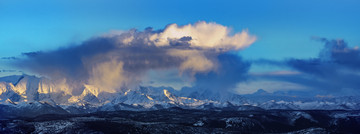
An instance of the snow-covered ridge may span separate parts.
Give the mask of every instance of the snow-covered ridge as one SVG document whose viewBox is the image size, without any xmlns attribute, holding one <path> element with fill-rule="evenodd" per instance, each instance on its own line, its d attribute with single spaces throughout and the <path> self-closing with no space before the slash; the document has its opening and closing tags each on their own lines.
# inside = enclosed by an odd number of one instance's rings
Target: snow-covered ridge
<svg viewBox="0 0 360 134">
<path fill-rule="evenodd" d="M 37 107 L 48 107 L 52 106 L 58 108 L 60 107 L 70 113 L 77 112 L 92 112 L 101 110 L 105 111 L 124 110 L 140 110 L 176 107 L 199 109 L 216 108 L 223 108 L 232 107 L 232 109 L 241 110 L 268 109 L 290 109 L 299 110 L 320 109 L 324 110 L 339 109 L 360 110 L 360 98 L 355 96 L 351 97 L 317 98 L 294 98 L 286 96 L 274 96 L 262 90 L 250 95 L 239 95 L 228 92 L 188 89 L 184 89 L 179 91 L 171 88 L 159 87 L 141 87 L 138 89 L 129 89 L 123 92 L 113 93 L 102 92 L 96 87 L 89 85 L 84 85 L 83 92 L 79 95 L 72 95 L 66 85 L 55 83 L 45 78 L 40 78 L 33 76 L 23 75 L 21 76 L 12 76 L 0 78 L 0 105 L 4 105 L 16 108 L 22 108 L 18 106 L 24 106 L 38 104 Z"/>
</svg>

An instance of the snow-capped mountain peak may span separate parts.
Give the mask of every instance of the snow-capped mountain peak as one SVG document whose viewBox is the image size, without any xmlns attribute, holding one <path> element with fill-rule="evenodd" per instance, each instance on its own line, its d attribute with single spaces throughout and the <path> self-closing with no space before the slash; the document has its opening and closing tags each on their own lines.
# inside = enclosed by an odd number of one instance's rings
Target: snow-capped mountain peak
<svg viewBox="0 0 360 134">
<path fill-rule="evenodd" d="M 91 85 L 87 85 L 85 84 L 84 86 L 85 88 L 82 94 L 91 94 L 97 97 L 98 97 L 99 93 L 100 93 L 99 88 L 96 87 Z"/>
<path fill-rule="evenodd" d="M 163 91 L 165 96 L 170 100 L 173 101 L 177 101 L 175 99 L 176 97 L 171 94 L 168 90 L 164 89 Z"/>
<path fill-rule="evenodd" d="M 99 93 L 98 89 L 92 86 L 88 85 L 84 85 L 85 87 L 82 93 L 78 96 L 73 96 L 70 98 L 68 100 L 69 103 L 79 103 L 83 102 L 98 103 L 100 102 L 98 98 L 97 98 L 99 94 Z"/>
</svg>

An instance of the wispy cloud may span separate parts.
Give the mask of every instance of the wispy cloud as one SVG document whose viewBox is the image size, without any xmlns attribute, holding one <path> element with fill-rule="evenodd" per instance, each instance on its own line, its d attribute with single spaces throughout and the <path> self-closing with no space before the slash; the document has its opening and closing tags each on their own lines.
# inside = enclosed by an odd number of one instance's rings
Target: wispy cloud
<svg viewBox="0 0 360 134">
<path fill-rule="evenodd" d="M 18 58 L 16 57 L 1 57 L 2 60 L 16 60 Z"/>
</svg>

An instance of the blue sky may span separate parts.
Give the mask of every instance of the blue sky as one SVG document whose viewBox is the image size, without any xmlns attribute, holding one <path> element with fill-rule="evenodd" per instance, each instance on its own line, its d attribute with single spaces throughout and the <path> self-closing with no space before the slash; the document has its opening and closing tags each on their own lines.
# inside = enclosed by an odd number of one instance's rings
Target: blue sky
<svg viewBox="0 0 360 134">
<path fill-rule="evenodd" d="M 74 45 L 78 45 L 92 37 L 106 33 L 115 30 L 128 30 L 134 28 L 141 30 L 151 26 L 155 29 L 162 29 L 167 25 L 173 23 L 180 25 L 193 24 L 199 21 L 214 22 L 232 28 L 234 33 L 240 32 L 244 29 L 248 29 L 250 34 L 257 36 L 256 42 L 247 49 L 237 52 L 246 60 L 270 59 L 279 61 L 290 58 L 317 58 L 324 45 L 318 41 L 311 40 L 311 37 L 321 37 L 329 39 L 344 39 L 349 47 L 360 46 L 360 16 L 359 0 L 303 0 L 299 1 L 279 0 L 270 1 L 268 0 L 253 0 L 249 1 L 225 0 L 204 0 L 194 1 L 190 0 L 172 1 L 165 0 L 151 1 L 143 0 L 121 1 L 86 0 L 72 1 L 50 1 L 44 0 L 34 1 L 26 0 L 22 1 L 2 0 L 0 3 L 0 57 L 7 57 L 18 56 L 25 52 L 56 50 L 60 47 L 65 47 Z M 270 69 L 266 67 L 253 65 L 250 72 L 261 72 Z M 5 64 L 0 63 L 0 69 L 12 69 L 12 67 Z M 273 66 L 272 68 L 278 68 L 278 66 Z M 1 60 L 4 63 L 7 61 Z"/>
<path fill-rule="evenodd" d="M 156 29 L 164 28 L 165 25 L 172 23 L 183 24 L 194 23 L 198 21 L 209 21 L 232 27 L 236 31 L 240 31 L 245 28 L 249 29 L 250 33 L 255 34 L 259 38 L 257 42 L 245 51 L 242 52 L 244 57 L 254 58 L 271 57 L 276 59 L 280 59 L 288 57 L 309 57 L 317 55 L 317 51 L 321 48 L 321 44 L 310 40 L 311 36 L 316 36 L 330 38 L 340 38 L 344 39 L 352 45 L 360 45 L 360 39 L 357 35 L 360 35 L 360 18 L 356 16 L 360 13 L 359 2 L 355 0 L 346 0 L 342 1 L 334 0 L 320 0 L 290 1 L 284 0 L 268 1 L 264 0 L 244 1 L 170 1 L 141 1 L 137 0 L 133 1 L 67 1 L 16 1 L 4 0 L 0 2 L 0 43 L 1 45 L 0 56 L 16 56 L 23 52 L 40 50 L 53 49 L 59 47 L 78 43 L 95 35 L 101 34 L 113 30 L 127 30 L 132 28 L 136 28 L 141 30 L 147 27 L 152 27 Z"/>
</svg>

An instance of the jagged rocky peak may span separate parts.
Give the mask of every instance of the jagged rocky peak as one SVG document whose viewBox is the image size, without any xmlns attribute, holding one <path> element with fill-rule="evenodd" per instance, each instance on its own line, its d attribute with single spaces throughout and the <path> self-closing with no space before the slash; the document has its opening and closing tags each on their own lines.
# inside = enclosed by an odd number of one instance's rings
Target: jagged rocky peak
<svg viewBox="0 0 360 134">
<path fill-rule="evenodd" d="M 3 93 L 7 92 L 8 87 L 7 89 L 7 83 L 5 82 L 0 82 L 0 95 L 4 94 Z"/>
<path fill-rule="evenodd" d="M 78 96 L 73 96 L 70 98 L 68 100 L 69 103 L 80 103 L 87 102 L 94 103 L 98 103 L 100 102 L 98 98 L 97 98 L 99 94 L 99 89 L 93 86 L 89 85 L 84 85 L 84 88 L 82 93 Z"/>
<path fill-rule="evenodd" d="M 164 89 L 163 91 L 165 96 L 169 97 L 167 98 L 172 97 L 172 95 L 168 90 Z"/>
<path fill-rule="evenodd" d="M 63 90 L 58 90 L 61 89 L 65 89 L 60 87 L 59 85 L 60 88 L 56 87 L 57 85 L 55 84 L 50 80 L 43 77 L 39 77 L 23 74 L 25 75 L 21 75 L 9 76 L 0 78 L 0 96 L 2 101 L 9 99 L 14 102 L 31 102 L 43 100 L 49 101 L 53 101 L 55 100 L 58 102 L 64 102 L 62 101 L 61 100 L 62 96 L 68 96 L 69 93 L 64 92 Z"/>
<path fill-rule="evenodd" d="M 98 97 L 99 93 L 100 93 L 100 89 L 96 87 L 91 85 L 86 85 L 85 83 L 84 87 L 85 87 L 83 91 L 82 95 L 85 94 L 83 95 L 90 94 L 91 94 L 97 97 Z"/>
<path fill-rule="evenodd" d="M 34 77 L 36 76 L 22 75 L 16 82 L 12 83 L 7 83 L 9 84 L 8 88 L 13 91 L 17 94 L 21 96 L 21 98 L 25 101 L 34 101 L 38 100 L 38 96 L 39 94 L 37 90 L 39 90 L 38 89 L 40 78 Z"/>
</svg>

